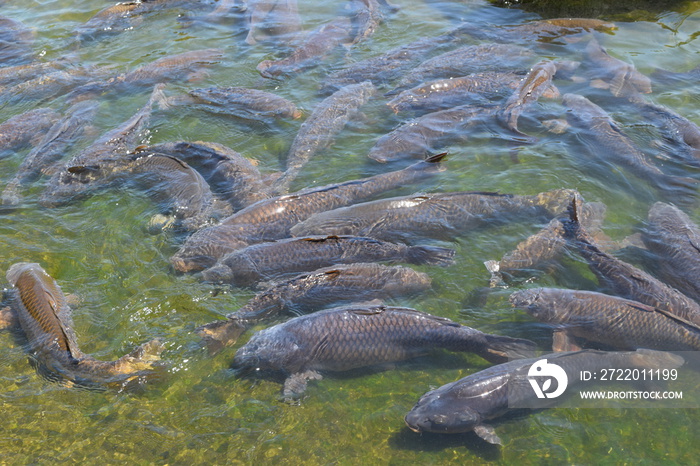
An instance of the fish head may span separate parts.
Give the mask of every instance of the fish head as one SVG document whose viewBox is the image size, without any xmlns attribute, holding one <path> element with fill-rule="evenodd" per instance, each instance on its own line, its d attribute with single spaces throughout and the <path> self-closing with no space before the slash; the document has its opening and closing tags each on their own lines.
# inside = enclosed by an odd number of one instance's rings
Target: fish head
<svg viewBox="0 0 700 466">
<path fill-rule="evenodd" d="M 405 422 L 408 427 L 415 432 L 460 433 L 471 431 L 481 423 L 482 417 L 478 411 L 461 403 L 456 403 L 453 397 L 443 397 L 443 390 L 438 389 L 425 394 L 405 417 Z"/>
<path fill-rule="evenodd" d="M 294 336 L 279 326 L 274 326 L 257 332 L 245 345 L 238 349 L 234 357 L 232 368 L 242 374 L 248 374 L 254 371 L 258 372 L 279 371 L 289 374 L 299 372 L 305 360 L 305 352 L 302 346 L 297 343 Z"/>
<path fill-rule="evenodd" d="M 538 320 L 546 322 L 552 321 L 555 316 L 555 311 L 554 306 L 546 305 L 541 298 L 542 289 L 537 288 L 535 289 L 530 289 L 522 290 L 512 293 L 509 299 L 510 302 L 513 306 L 524 310 Z"/>
</svg>

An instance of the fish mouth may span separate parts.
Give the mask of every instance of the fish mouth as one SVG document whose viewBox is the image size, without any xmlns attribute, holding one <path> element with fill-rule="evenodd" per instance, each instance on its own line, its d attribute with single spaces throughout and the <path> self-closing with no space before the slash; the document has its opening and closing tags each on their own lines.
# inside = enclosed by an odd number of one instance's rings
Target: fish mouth
<svg viewBox="0 0 700 466">
<path fill-rule="evenodd" d="M 198 255 L 189 257 L 175 256 L 171 257 L 170 262 L 176 271 L 184 273 L 201 270 L 214 265 L 216 261 L 213 257 L 205 255 Z"/>
</svg>

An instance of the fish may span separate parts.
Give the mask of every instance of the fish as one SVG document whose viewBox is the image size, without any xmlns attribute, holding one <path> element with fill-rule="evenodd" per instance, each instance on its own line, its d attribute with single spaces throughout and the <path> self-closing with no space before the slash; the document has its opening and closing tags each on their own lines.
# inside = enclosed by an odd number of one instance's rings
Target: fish
<svg viewBox="0 0 700 466">
<path fill-rule="evenodd" d="M 9 118 L 0 125 L 0 155 L 6 155 L 18 150 L 29 145 L 39 144 L 44 132 L 48 129 L 60 118 L 60 114 L 51 108 L 44 107 L 31 110 Z"/>
<path fill-rule="evenodd" d="M 97 101 L 83 101 L 72 106 L 66 111 L 66 115 L 51 126 L 41 141 L 24 158 L 15 175 L 7 184 L 1 195 L 0 202 L 4 205 L 19 205 L 21 198 L 20 189 L 29 182 L 36 180 L 42 174 L 51 174 L 55 169 L 54 165 L 75 142 L 83 135 L 86 128 L 97 113 L 98 105 Z"/>
<path fill-rule="evenodd" d="M 138 147 L 134 150 L 140 155 L 155 153 L 169 155 L 183 161 L 197 170 L 209 184 L 213 192 L 219 197 L 228 201 L 236 212 L 258 201 L 272 197 L 277 194 L 276 189 L 270 185 L 253 162 L 238 152 L 226 146 L 217 143 L 201 141 L 178 141 Z"/>
<path fill-rule="evenodd" d="M 308 33 L 303 42 L 292 51 L 287 57 L 276 60 L 263 60 L 255 67 L 264 78 L 277 79 L 299 73 L 317 65 L 322 58 L 330 53 L 341 44 L 351 42 L 351 33 L 352 27 L 350 18 L 345 17 L 339 17 L 320 26 L 316 29 Z"/>
<path fill-rule="evenodd" d="M 180 228 L 186 231 L 193 231 L 207 225 L 211 224 L 232 213 L 231 205 L 215 197 L 206 181 L 200 174 L 186 163 L 175 157 L 161 154 L 152 153 L 145 155 L 137 155 L 130 165 L 128 171 L 133 177 L 130 181 L 148 194 L 149 199 L 163 206 L 168 215 L 172 216 L 178 223 Z"/>
<path fill-rule="evenodd" d="M 429 113 L 402 123 L 392 131 L 378 138 L 368 153 L 368 157 L 381 163 L 389 163 L 409 159 L 420 159 L 461 139 L 466 140 L 469 134 L 468 130 L 494 115 L 497 107 L 476 106 L 467 104 Z"/>
<path fill-rule="evenodd" d="M 0 16 L 0 63 L 6 66 L 27 64 L 32 62 L 36 59 L 36 55 L 33 49 L 35 35 L 33 31 L 23 23 L 5 16 Z"/>
<path fill-rule="evenodd" d="M 431 80 L 401 92 L 385 104 L 395 113 L 408 111 L 421 114 L 433 112 L 461 105 L 474 105 L 503 97 L 507 91 L 515 89 L 523 78 L 525 72 L 517 71 L 485 71 L 467 75 L 442 79 Z"/>
<path fill-rule="evenodd" d="M 449 351 L 472 352 L 493 363 L 501 363 L 511 359 L 534 356 L 535 343 L 527 340 L 485 333 L 443 317 L 439 317 L 410 308 L 387 306 L 383 304 L 361 305 L 357 304 L 320 311 L 312 314 L 295 317 L 287 321 L 256 332 L 247 343 L 237 350 L 233 360 L 233 368 L 240 373 L 255 371 L 269 371 L 280 372 L 285 375 L 284 398 L 297 398 L 303 393 L 309 379 L 321 379 L 321 372 L 338 372 L 385 363 L 402 361 L 425 355 L 434 350 L 444 349 Z"/>
<path fill-rule="evenodd" d="M 298 238 L 288 238 L 275 241 L 256 244 L 230 253 L 223 257 L 212 267 L 201 272 L 204 280 L 211 282 L 225 282 L 239 287 L 250 286 L 258 282 L 272 280 L 286 274 L 308 272 L 327 266 L 360 262 L 403 263 L 448 266 L 454 263 L 455 250 L 436 246 L 409 246 L 382 241 L 366 237 L 344 236 L 311 236 Z"/>
<path fill-rule="evenodd" d="M 688 215 L 676 206 L 662 202 L 656 202 L 651 207 L 649 211 L 646 224 L 642 231 L 641 237 L 644 244 L 654 255 L 655 263 L 659 266 L 653 270 L 662 280 L 696 302 L 700 302 L 700 284 L 696 281 L 700 270 L 700 227 L 690 219 Z"/>
<path fill-rule="evenodd" d="M 602 249 L 581 224 L 577 208 L 578 204 L 574 202 L 571 221 L 565 224 L 565 234 L 588 264 L 590 269 L 596 276 L 605 291 L 611 294 L 639 302 L 662 310 L 675 315 L 684 320 L 700 325 L 700 304 L 674 288 L 635 266 L 619 259 Z"/>
<path fill-rule="evenodd" d="M 431 79 L 465 76 L 471 73 L 489 71 L 505 71 L 521 69 L 532 60 L 533 53 L 527 49 L 516 45 L 508 44 L 485 43 L 474 45 L 466 45 L 430 58 L 406 73 L 398 83 L 395 92 L 409 88 Z"/>
<path fill-rule="evenodd" d="M 384 18 L 380 8 L 379 1 L 375 0 L 351 0 L 348 6 L 352 20 L 353 29 L 351 33 L 352 43 L 357 43 L 370 37 L 375 31 L 379 25 L 383 22 Z"/>
<path fill-rule="evenodd" d="M 298 12 L 297 0 L 248 0 L 245 5 L 244 18 L 248 32 L 244 42 L 250 45 L 256 44 L 260 39 L 273 39 L 277 42 L 290 42 L 301 29 L 301 19 Z"/>
<path fill-rule="evenodd" d="M 608 89 L 613 96 L 618 97 L 634 96 L 639 93 L 648 94 L 652 92 L 652 83 L 649 77 L 641 73 L 632 65 L 609 55 L 596 39 L 592 38 L 586 48 L 586 59 L 584 63 L 584 68 L 588 69 L 588 73 L 592 80 L 592 86 Z"/>
<path fill-rule="evenodd" d="M 425 393 L 403 419 L 410 430 L 417 432 L 432 432 L 449 434 L 473 432 L 488 443 L 502 445 L 502 441 L 487 422 L 501 417 L 510 411 L 512 406 L 553 405 L 560 399 L 538 400 L 530 382 L 529 370 L 543 364 L 554 364 L 560 367 L 567 376 L 569 388 L 581 383 L 582 371 L 596 372 L 606 368 L 633 369 L 672 369 L 680 367 L 684 362 L 682 357 L 670 353 L 647 350 L 638 350 L 634 352 L 620 352 L 585 350 L 581 351 L 546 354 L 536 358 L 520 359 L 493 366 Z"/>
<path fill-rule="evenodd" d="M 236 311 L 227 315 L 225 320 L 216 321 L 197 328 L 196 332 L 202 337 L 204 345 L 213 353 L 232 344 L 249 328 L 258 323 L 272 321 L 279 318 L 282 313 L 308 313 L 331 306 L 345 303 L 369 301 L 375 299 L 389 299 L 424 293 L 431 288 L 432 282 L 429 275 L 404 266 L 390 266 L 373 263 L 355 263 L 353 264 L 341 264 L 298 275 L 288 280 L 277 283 L 257 294 L 245 305 Z"/>
<path fill-rule="evenodd" d="M 289 149 L 286 160 L 286 170 L 278 181 L 278 185 L 282 191 L 286 190 L 296 177 L 304 165 L 318 152 L 331 146 L 335 137 L 358 112 L 360 107 L 366 103 L 375 93 L 376 89 L 371 82 L 367 81 L 357 84 L 349 85 L 337 91 L 316 105 L 313 111 L 300 127 Z"/>
<path fill-rule="evenodd" d="M 40 204 L 46 207 L 58 207 L 85 197 L 98 190 L 118 181 L 128 169 L 130 160 L 127 156 L 137 145 L 142 132 L 149 122 L 153 106 L 162 96 L 163 84 L 154 87 L 153 91 L 147 103 L 128 120 L 117 127 L 105 133 L 93 143 L 74 156 L 50 177 L 39 200 Z"/>
<path fill-rule="evenodd" d="M 646 181 L 660 192 L 670 197 L 677 198 L 692 199 L 695 195 L 697 181 L 689 177 L 671 175 L 664 172 L 649 159 L 646 155 L 618 125 L 606 111 L 583 96 L 571 93 L 563 95 L 562 102 L 567 109 L 567 119 L 571 125 L 579 129 L 578 137 L 587 144 L 589 152 L 601 162 L 625 168 L 631 173 Z"/>
<path fill-rule="evenodd" d="M 292 236 L 301 236 L 321 234 L 367 236 L 387 241 L 411 244 L 424 239 L 452 241 L 475 229 L 503 223 L 514 218 L 551 218 L 565 211 L 574 192 L 570 190 L 556 190 L 535 195 L 520 195 L 463 191 L 402 196 L 360 203 L 315 214 L 291 229 Z"/>
<path fill-rule="evenodd" d="M 534 40 L 545 43 L 556 43 L 557 39 L 564 37 L 566 43 L 575 42 L 577 38 L 568 36 L 577 36 L 594 32 L 610 33 L 618 28 L 614 23 L 590 18 L 554 18 L 550 19 L 529 21 L 518 25 L 492 26 L 485 27 L 481 24 L 472 22 L 465 22 L 456 28 L 452 33 L 468 35 L 475 39 L 495 41 L 507 43 L 516 43 L 521 42 L 528 45 Z"/>
<path fill-rule="evenodd" d="M 287 195 L 282 195 L 262 200 L 245 208 L 222 220 L 219 224 L 201 229 L 190 236 L 170 260 L 176 271 L 183 272 L 197 271 L 214 265 L 218 259 L 235 250 L 257 243 L 276 240 L 289 237 L 291 228 L 315 213 L 351 204 L 375 197 L 385 192 L 426 178 L 442 171 L 441 162 L 447 154 L 442 153 L 403 169 L 366 178 L 317 188 L 311 188 Z"/>
<path fill-rule="evenodd" d="M 13 287 L 13 297 L 11 305 L 18 315 L 20 325 L 27 338 L 32 356 L 36 361 L 40 372 L 51 379 L 88 388 L 115 388 L 121 390 L 135 381 L 156 375 L 161 352 L 164 348 L 160 340 L 153 340 L 141 346 L 132 352 L 114 361 L 102 361 L 83 353 L 78 346 L 71 315 L 71 310 L 59 285 L 38 263 L 19 262 L 12 265 L 7 272 L 7 279 Z"/>
<path fill-rule="evenodd" d="M 621 350 L 633 350 L 639 348 L 645 348 L 666 351 L 690 351 L 700 349 L 700 326 L 664 310 L 635 301 L 594 291 L 588 291 L 552 288 L 536 288 L 516 291 L 510 295 L 509 301 L 516 308 L 522 309 L 539 321 L 551 325 L 555 331 L 553 348 L 555 351 L 572 349 L 578 346 L 576 339 L 581 339 Z"/>
<path fill-rule="evenodd" d="M 302 111 L 292 101 L 273 93 L 257 89 L 242 87 L 211 87 L 195 89 L 188 91 L 191 103 L 194 107 L 214 113 L 227 115 L 246 120 L 266 122 L 282 118 L 297 119 L 302 116 Z"/>
<path fill-rule="evenodd" d="M 70 55 L 53 60 L 47 61 L 35 61 L 25 64 L 10 66 L 4 66 L 0 68 L 0 88 L 7 88 L 49 73 L 65 69 L 76 64 L 78 58 Z"/>
</svg>

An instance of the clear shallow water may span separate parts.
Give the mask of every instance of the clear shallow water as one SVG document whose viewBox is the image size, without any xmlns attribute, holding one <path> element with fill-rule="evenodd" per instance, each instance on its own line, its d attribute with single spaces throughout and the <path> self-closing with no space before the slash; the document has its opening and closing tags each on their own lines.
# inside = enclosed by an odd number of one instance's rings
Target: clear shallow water
<svg viewBox="0 0 700 466">
<path fill-rule="evenodd" d="M 116 188 L 60 209 L 43 209 L 36 204 L 42 182 L 30 190 L 21 208 L 3 213 L 0 225 L 0 271 L 19 261 L 39 262 L 78 303 L 72 312 L 81 349 L 101 359 L 114 359 L 153 337 L 165 340 L 164 360 L 171 366 L 166 378 L 135 394 L 73 390 L 44 381 L 29 364 L 21 335 L 0 332 L 0 461 L 14 464 L 100 461 L 144 464 L 243 463 L 474 463 L 483 461 L 545 463 L 691 463 L 697 458 L 697 409 L 552 409 L 498 422 L 496 429 L 506 445 L 500 449 L 486 445 L 472 434 L 448 436 L 414 434 L 405 427 L 402 418 L 424 392 L 488 366 L 477 356 L 443 354 L 400 365 L 393 371 L 359 371 L 311 383 L 306 396 L 298 407 L 279 402 L 280 381 L 239 379 L 228 369 L 236 347 L 209 358 L 200 348 L 191 330 L 237 309 L 254 294 L 249 290 L 231 290 L 200 283 L 196 276 L 173 274 L 167 261 L 184 238 L 176 234 L 148 235 L 145 224 L 157 210 L 142 193 Z M 82 62 L 128 69 L 174 53 L 213 47 L 224 49 L 224 58 L 203 81 L 168 84 L 168 95 L 191 87 L 242 85 L 271 90 L 298 103 L 308 113 L 321 98 L 316 91 L 318 81 L 330 71 L 426 36 L 434 36 L 452 29 L 462 18 L 482 24 L 515 24 L 539 17 L 516 9 L 500 9 L 481 2 L 446 3 L 395 0 L 400 10 L 387 18 L 372 38 L 330 58 L 326 64 L 285 81 L 263 81 L 254 67 L 262 60 L 282 55 L 270 42 L 246 47 L 230 23 L 186 28 L 181 20 L 187 9 L 168 9 L 152 14 L 131 30 L 88 44 L 78 51 Z M 657 193 L 633 176 L 617 170 L 605 178 L 580 159 L 582 148 L 573 135 L 550 135 L 537 122 L 543 115 L 562 116 L 562 107 L 555 101 L 541 100 L 531 115 L 521 117 L 521 129 L 539 138 L 538 144 L 519 147 L 517 164 L 505 133 L 490 127 L 449 148 L 448 171 L 422 185 L 395 192 L 473 190 L 529 194 L 562 187 L 578 189 L 587 201 L 603 201 L 608 207 L 604 231 L 616 241 L 637 231 Z M 550 332 L 507 303 L 510 288 L 481 293 L 489 278 L 482 261 L 499 258 L 541 226 L 519 223 L 472 233 L 455 241 L 457 264 L 449 268 L 417 267 L 433 276 L 436 289 L 428 295 L 396 302 L 450 318 L 485 331 L 533 339 L 546 348 Z M 648 75 L 657 67 L 684 72 L 698 65 L 700 14 L 693 1 L 659 16 L 656 21 L 619 23 L 614 34 L 598 36 L 607 51 Z M 275 173 L 302 120 L 283 123 L 271 131 L 242 125 L 232 120 L 192 111 L 156 112 L 144 143 L 197 139 L 222 143 L 258 161 L 262 172 Z M 323 185 L 371 175 L 386 170 L 364 156 L 376 139 L 402 120 L 382 109 L 384 101 L 379 96 L 363 108 L 366 117 L 339 135 L 335 145 L 307 165 L 294 186 Z M 5 2 L 0 13 L 29 25 L 37 32 L 36 46 L 48 59 L 63 55 L 74 29 L 107 4 L 98 2 Z M 97 135 L 128 119 L 147 100 L 147 93 L 106 97 L 95 121 Z M 699 123 L 696 83 L 657 87 L 650 98 Z M 595 289 L 596 283 L 584 265 L 573 255 L 552 275 L 539 275 L 532 284 Z M 311 28 L 333 16 L 335 5 L 315 1 L 299 6 L 306 27 Z M 645 123 L 610 101 L 606 109 L 643 142 Z M 564 44 L 536 50 L 540 57 L 577 58 L 576 45 Z M 0 185 L 10 179 L 27 150 L 0 161 Z M 3 119 L 40 105 L 34 101 L 3 106 Z M 590 96 L 606 96 L 602 91 L 568 85 Z M 686 391 L 693 394 L 700 382 L 690 376 Z M 695 207 L 687 212 L 700 223 L 700 211 Z M 46 104 L 61 109 L 64 102 L 59 99 Z"/>
</svg>

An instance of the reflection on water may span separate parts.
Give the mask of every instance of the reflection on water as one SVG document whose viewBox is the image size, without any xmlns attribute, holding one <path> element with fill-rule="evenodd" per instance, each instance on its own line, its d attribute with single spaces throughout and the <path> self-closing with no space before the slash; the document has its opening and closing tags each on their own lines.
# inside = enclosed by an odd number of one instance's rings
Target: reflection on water
<svg viewBox="0 0 700 466">
<path fill-rule="evenodd" d="M 697 414 L 693 409 L 554 409 L 507 417 L 494 425 L 505 446 L 500 450 L 484 444 L 473 433 L 447 436 L 409 432 L 402 418 L 424 392 L 489 366 L 477 356 L 444 354 L 396 365 L 395 370 L 366 370 L 312 381 L 298 406 L 280 402 L 280 381 L 238 377 L 229 367 L 238 344 L 212 357 L 201 348 L 193 329 L 241 308 L 256 292 L 203 283 L 198 275 L 174 273 L 168 262 L 186 237 L 175 229 L 149 235 L 148 220 L 159 211 L 144 192 L 129 188 L 106 189 L 82 201 L 52 209 L 38 205 L 47 177 L 25 189 L 21 205 L 3 210 L 0 225 L 0 270 L 20 261 L 40 263 L 68 295 L 75 295 L 73 318 L 83 352 L 108 361 L 155 337 L 165 341 L 164 361 L 171 367 L 166 377 L 136 393 L 75 391 L 46 381 L 27 363 L 27 343 L 19 332 L 0 333 L 1 460 L 8 463 L 92 461 L 97 453 L 111 462 L 162 463 L 370 463 L 523 462 L 691 462 L 696 458 Z M 425 37 L 439 37 L 467 20 L 489 34 L 499 25 L 517 25 L 540 18 L 537 14 L 482 2 L 394 1 L 397 11 L 383 10 L 383 20 L 369 37 L 350 47 L 329 50 L 320 66 L 277 80 L 263 79 L 256 68 L 262 60 L 279 60 L 291 51 L 264 38 L 249 46 L 235 9 L 213 21 L 206 15 L 226 2 L 178 2 L 131 19 L 121 32 L 78 42 L 74 32 L 107 5 L 103 2 L 3 2 L 0 13 L 34 30 L 33 51 L 45 62 L 69 55 L 82 65 L 100 68 L 112 77 L 169 55 L 214 47 L 223 51 L 223 58 L 204 73 L 168 82 L 164 94 L 177 97 L 190 89 L 213 86 L 246 86 L 273 92 L 297 104 L 305 116 L 260 126 L 186 107 L 156 109 L 138 144 L 204 140 L 223 144 L 256 161 L 263 176 L 283 171 L 286 153 L 301 124 L 325 96 L 318 89 L 329 73 Z M 679 202 L 678 198 L 623 164 L 598 162 L 610 147 L 588 138 L 585 130 L 563 122 L 568 112 L 560 97 L 543 97 L 520 114 L 517 127 L 527 138 L 494 124 L 474 125 L 448 142 L 447 170 L 421 184 L 392 191 L 393 196 L 424 192 L 472 190 L 530 195 L 559 188 L 577 189 L 588 202 L 602 202 L 608 207 L 602 229 L 613 245 L 638 232 L 653 201 Z M 490 288 L 484 261 L 497 260 L 545 224 L 513 223 L 474 231 L 438 245 L 456 248 L 456 263 L 451 267 L 414 266 L 432 277 L 435 291 L 394 302 L 458 321 L 483 331 L 530 339 L 545 349 L 551 344 L 551 331 L 507 303 L 511 290 L 537 285 L 598 290 L 597 281 L 580 257 L 572 252 L 544 271 L 505 287 Z M 696 74 L 700 13 L 692 2 L 681 8 L 659 14 L 656 20 L 617 22 L 617 30 L 595 35 L 608 54 L 651 78 L 652 92 L 642 97 L 698 123 Z M 386 166 L 366 157 L 379 138 L 414 116 L 387 108 L 389 85 L 362 107 L 362 115 L 339 132 L 333 145 L 308 161 L 292 184 L 292 189 L 331 184 L 403 168 L 403 160 Z M 663 171 L 697 180 L 697 169 L 673 156 L 678 144 L 658 133 L 661 125 L 600 84 L 585 66 L 573 79 L 555 78 L 560 94 L 581 93 L 609 114 L 618 129 Z M 126 88 L 98 95 L 99 108 L 85 136 L 68 149 L 64 157 L 72 157 L 102 135 L 128 119 L 146 103 L 150 91 Z M 530 36 L 507 38 L 533 54 L 523 71 L 543 59 L 585 61 L 588 40 L 573 36 L 537 42 Z M 4 103 L 2 120 L 45 105 L 64 113 L 71 103 L 61 95 L 40 101 L 23 94 Z M 341 4 L 299 2 L 303 30 L 312 31 L 336 16 Z M 16 173 L 28 148 L 0 161 L 0 179 L 3 189 Z M 700 222 L 696 189 L 683 204 L 692 221 Z M 689 397 L 699 382 L 689 371 L 684 387 Z M 500 40 L 492 35 L 487 39 L 465 38 L 461 46 Z M 644 261 L 630 248 L 624 259 Z"/>
</svg>

